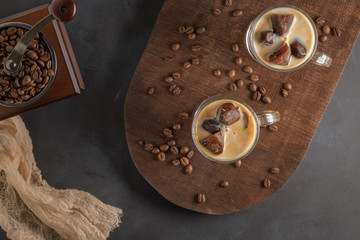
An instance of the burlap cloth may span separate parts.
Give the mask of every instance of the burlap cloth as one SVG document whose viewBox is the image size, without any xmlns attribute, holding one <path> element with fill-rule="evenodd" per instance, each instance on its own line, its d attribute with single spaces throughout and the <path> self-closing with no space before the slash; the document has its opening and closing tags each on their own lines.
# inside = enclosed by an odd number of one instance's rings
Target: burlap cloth
<svg viewBox="0 0 360 240">
<path fill-rule="evenodd" d="M 14 117 L 0 122 L 0 225 L 7 233 L 8 238 L 16 240 L 42 240 L 40 239 L 49 240 L 68 239 L 75 240 L 79 239 L 96 240 L 106 239 L 111 231 L 119 225 L 122 214 L 122 210 L 105 204 L 90 194 L 82 191 L 69 189 L 63 190 L 58 190 L 48 185 L 46 181 L 42 179 L 41 173 L 36 164 L 32 150 L 32 142 L 28 132 L 23 122 L 20 117 Z"/>
</svg>

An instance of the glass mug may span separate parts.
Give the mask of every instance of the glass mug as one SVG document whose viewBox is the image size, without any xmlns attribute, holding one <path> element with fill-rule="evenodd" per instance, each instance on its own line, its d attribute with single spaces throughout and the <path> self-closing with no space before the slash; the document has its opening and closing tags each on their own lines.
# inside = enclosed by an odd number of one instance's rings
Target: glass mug
<svg viewBox="0 0 360 240">
<path fill-rule="evenodd" d="M 249 54 L 259 63 L 265 67 L 271 70 L 282 72 L 294 71 L 302 67 L 310 61 L 310 60 L 316 64 L 327 67 L 331 66 L 332 60 L 330 57 L 323 53 L 317 51 L 318 40 L 318 36 L 317 29 L 314 22 L 308 14 L 301 9 L 291 5 L 277 5 L 269 8 L 260 13 L 259 16 L 254 19 L 249 26 L 246 35 L 246 44 Z M 292 67 L 272 64 L 265 61 L 261 58 L 256 50 L 257 33 L 256 29 L 261 22 L 261 25 L 267 25 L 261 20 L 265 19 L 261 17 L 264 17 L 272 13 L 279 14 L 285 14 L 294 13 L 301 18 L 299 20 L 307 24 L 309 26 L 301 26 L 300 31 L 302 31 L 308 27 L 311 32 L 310 35 L 312 36 L 311 51 L 306 53 L 305 59 L 298 64 L 296 64 Z M 297 20 L 294 20 L 290 29 L 295 25 Z M 282 40 L 287 40 L 285 35 Z M 267 23 L 270 23 L 269 19 Z M 263 29 L 266 30 L 271 30 L 269 29 Z"/>
<path fill-rule="evenodd" d="M 246 103 L 238 99 L 225 95 L 216 95 L 206 99 L 200 104 L 195 113 L 192 124 L 192 137 L 195 145 L 199 152 L 206 158 L 215 162 L 228 163 L 234 162 L 249 155 L 255 147 L 259 138 L 260 132 L 260 127 L 264 127 L 275 123 L 280 120 L 280 114 L 276 111 L 262 111 L 257 113 Z M 231 128 L 232 125 L 227 126 L 220 123 L 220 126 L 225 138 L 224 143 L 224 149 L 223 153 L 216 155 L 201 145 L 200 140 L 200 136 L 206 132 L 207 136 L 212 134 L 204 130 L 200 130 L 203 120 L 211 118 L 214 119 L 217 114 L 211 114 L 210 112 L 217 112 L 217 110 L 223 103 L 232 103 L 242 110 L 242 118 L 236 122 L 241 124 L 240 120 L 245 117 L 244 112 L 248 115 L 248 125 L 249 131 L 254 131 L 251 137 L 251 140 L 246 149 L 239 154 L 231 155 L 231 149 L 240 150 L 236 142 L 227 142 L 227 140 L 231 141 L 231 137 L 232 131 L 236 131 L 237 123 L 232 124 L 235 128 Z M 207 117 L 202 119 L 207 113 L 210 113 Z M 240 137 L 241 132 L 238 132 Z M 210 109 L 213 110 L 206 111 Z"/>
</svg>

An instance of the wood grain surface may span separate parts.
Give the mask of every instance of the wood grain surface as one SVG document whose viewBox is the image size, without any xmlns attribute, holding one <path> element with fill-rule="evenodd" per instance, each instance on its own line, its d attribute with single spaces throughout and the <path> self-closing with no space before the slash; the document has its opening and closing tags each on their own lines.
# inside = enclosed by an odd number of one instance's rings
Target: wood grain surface
<svg viewBox="0 0 360 240">
<path fill-rule="evenodd" d="M 292 1 L 235 1 L 232 7 L 227 7 L 219 0 L 167 0 L 162 9 L 150 39 L 130 84 L 125 105 L 125 124 L 129 149 L 133 160 L 137 168 L 144 177 L 160 194 L 173 203 L 185 208 L 208 214 L 228 214 L 254 206 L 272 195 L 286 183 L 302 160 L 334 91 L 360 29 L 360 2 L 356 0 L 348 1 L 325 0 L 313 1 L 298 0 Z M 282 114 L 278 132 L 272 132 L 262 128 L 258 144 L 253 152 L 243 161 L 241 168 L 236 168 L 231 164 L 214 163 L 206 159 L 197 152 L 190 161 L 194 168 L 193 174 L 185 175 L 181 167 L 172 166 L 168 161 L 177 158 L 167 152 L 167 161 L 161 162 L 150 152 L 145 151 L 136 141 L 142 139 L 157 146 L 165 143 L 162 132 L 163 128 L 178 122 L 183 124 L 182 130 L 175 133 L 178 146 L 188 146 L 195 149 L 191 136 L 192 115 L 200 103 L 208 97 L 221 92 L 245 101 L 256 111 L 267 110 L 277 110 Z M 285 3 L 300 7 L 313 18 L 322 15 L 328 25 L 340 29 L 342 33 L 340 37 L 329 36 L 327 43 L 319 43 L 318 50 L 324 52 L 333 58 L 333 64 L 329 69 L 309 63 L 299 70 L 287 73 L 274 72 L 263 67 L 252 59 L 246 50 L 245 41 L 246 29 L 254 18 L 263 10 L 273 5 Z M 237 72 L 235 79 L 244 79 L 248 85 L 248 75 L 232 62 L 235 56 L 242 56 L 244 66 L 249 64 L 260 77 L 258 85 L 266 87 L 268 94 L 272 99 L 272 103 L 268 105 L 250 100 L 250 94 L 245 86 L 232 93 L 227 89 L 232 80 L 225 73 L 234 68 Z M 179 25 L 206 26 L 207 32 L 191 41 L 177 31 Z M 168 93 L 169 84 L 162 79 L 173 72 L 181 72 L 182 78 L 174 82 L 182 88 L 182 93 L 177 96 Z M 291 82 L 294 88 L 286 99 L 280 95 L 280 88 L 284 82 Z M 201 58 L 200 65 L 184 69 L 183 63 L 195 57 Z M 194 202 L 194 196 L 199 193 L 205 193 L 207 202 L 201 204 Z M 187 120 L 177 119 L 177 114 L 183 111 L 191 112 L 191 117 Z M 181 49 L 174 53 L 170 47 L 173 42 L 181 42 Z M 242 17 L 232 17 L 231 12 L 238 8 L 244 11 Z M 272 184 L 270 189 L 265 189 L 262 184 L 265 178 L 270 178 Z M 237 54 L 231 51 L 231 43 L 239 43 L 240 50 Z M 223 70 L 223 74 L 220 78 L 214 76 L 211 71 L 216 68 Z M 231 182 L 229 188 L 221 188 L 217 185 L 223 180 Z M 197 53 L 190 51 L 193 44 L 201 45 L 201 51 Z M 276 175 L 269 173 L 271 167 L 280 167 L 280 173 Z M 222 9 L 222 15 L 214 16 L 211 12 L 215 8 Z M 172 62 L 165 62 L 162 58 L 170 55 L 176 59 Z M 148 87 L 156 87 L 155 93 L 151 96 L 147 94 Z"/>
</svg>

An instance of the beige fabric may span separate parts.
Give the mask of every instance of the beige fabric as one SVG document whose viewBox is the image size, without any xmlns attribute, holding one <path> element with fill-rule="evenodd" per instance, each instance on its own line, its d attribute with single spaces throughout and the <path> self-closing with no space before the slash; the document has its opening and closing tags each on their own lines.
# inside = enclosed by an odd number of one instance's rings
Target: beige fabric
<svg viewBox="0 0 360 240">
<path fill-rule="evenodd" d="M 90 194 L 82 191 L 74 190 L 57 190 L 48 185 L 46 181 L 42 179 L 41 173 L 36 164 L 32 151 L 32 143 L 28 132 L 23 122 L 20 117 L 14 117 L 0 122 L 0 225 L 7 233 L 8 238 L 15 240 L 58 240 L 62 239 L 81 240 L 99 240 L 106 239 L 114 228 L 119 227 L 122 210 L 105 204 Z"/>
</svg>

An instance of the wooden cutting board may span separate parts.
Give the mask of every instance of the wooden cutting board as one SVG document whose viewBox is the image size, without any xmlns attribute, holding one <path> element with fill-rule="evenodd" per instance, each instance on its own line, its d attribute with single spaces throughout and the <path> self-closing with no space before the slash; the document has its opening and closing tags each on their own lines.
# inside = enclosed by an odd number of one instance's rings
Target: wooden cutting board
<svg viewBox="0 0 360 240">
<path fill-rule="evenodd" d="M 125 105 L 125 124 L 128 144 L 131 156 L 137 168 L 146 180 L 164 197 L 175 204 L 188 209 L 209 214 L 227 214 L 243 210 L 261 202 L 275 193 L 287 182 L 302 160 L 334 91 L 360 29 L 360 2 L 356 0 L 347 1 L 327 0 L 310 1 L 302 0 L 288 1 L 262 0 L 246 1 L 234 1 L 233 7 L 225 7 L 221 0 L 167 0 L 162 9 L 150 39 L 130 84 Z M 151 152 L 145 151 L 137 142 L 141 139 L 158 146 L 164 142 L 162 130 L 178 122 L 184 126 L 176 135 L 177 146 L 188 146 L 195 149 L 191 136 L 191 127 L 192 115 L 199 104 L 208 97 L 220 93 L 228 94 L 245 101 L 256 111 L 267 110 L 277 110 L 282 114 L 278 132 L 272 132 L 262 128 L 258 144 L 252 154 L 243 160 L 240 169 L 231 164 L 214 163 L 206 159 L 197 152 L 190 162 L 195 167 L 192 175 L 185 175 L 181 166 L 172 166 L 169 162 L 177 157 L 168 153 L 166 161 L 160 163 Z M 341 30 L 341 37 L 329 36 L 327 43 L 319 43 L 318 50 L 324 52 L 333 58 L 333 64 L 329 69 L 309 63 L 300 70 L 287 73 L 279 73 L 273 72 L 256 63 L 247 52 L 245 44 L 246 29 L 254 18 L 263 10 L 273 5 L 285 3 L 291 4 L 305 10 L 313 19 L 321 14 L 326 20 L 326 24 L 336 27 Z M 229 84 L 233 81 L 224 74 L 220 78 L 212 75 L 212 69 L 221 68 L 225 74 L 230 68 L 237 71 L 236 79 L 244 79 L 247 84 L 248 75 L 232 62 L 235 56 L 242 56 L 244 65 L 250 65 L 260 77 L 258 85 L 265 86 L 273 102 L 268 105 L 250 100 L 246 85 L 235 92 L 228 91 Z M 192 41 L 177 31 L 179 25 L 205 26 L 207 31 Z M 176 84 L 182 88 L 182 93 L 178 96 L 168 93 L 169 84 L 162 79 L 173 72 L 179 72 L 183 75 L 180 80 L 176 80 Z M 284 82 L 291 82 L 294 88 L 286 99 L 280 95 L 280 88 Z M 201 61 L 200 65 L 184 69 L 183 63 L 197 56 Z M 201 204 L 194 202 L 194 196 L 199 193 L 205 193 L 207 202 Z M 180 120 L 176 115 L 184 110 L 192 114 L 188 120 Z M 181 42 L 181 49 L 174 53 L 170 47 L 173 42 Z M 244 11 L 242 17 L 232 17 L 231 12 L 238 8 Z M 240 46 L 240 52 L 236 54 L 231 51 L 231 44 L 237 42 Z M 272 184 L 270 189 L 265 189 L 262 184 L 264 178 L 269 178 Z M 220 188 L 218 183 L 227 179 L 230 183 L 229 188 Z M 280 174 L 275 175 L 268 172 L 271 167 L 280 167 Z M 193 44 L 199 44 L 202 49 L 197 53 L 190 51 Z M 215 16 L 211 13 L 214 8 L 222 9 L 221 15 Z M 155 93 L 151 96 L 147 94 L 148 87 L 155 87 Z M 176 59 L 172 62 L 166 62 L 162 59 L 168 55 Z"/>
</svg>

